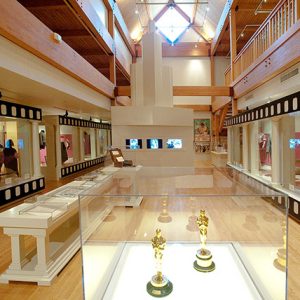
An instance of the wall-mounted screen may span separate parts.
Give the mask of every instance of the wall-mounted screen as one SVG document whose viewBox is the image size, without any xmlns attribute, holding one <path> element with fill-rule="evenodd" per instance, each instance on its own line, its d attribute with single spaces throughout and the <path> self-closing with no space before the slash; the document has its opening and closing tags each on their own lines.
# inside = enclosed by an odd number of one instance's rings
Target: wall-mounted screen
<svg viewBox="0 0 300 300">
<path fill-rule="evenodd" d="M 150 149 L 161 149 L 162 147 L 162 139 L 147 139 L 147 148 Z"/>
<path fill-rule="evenodd" d="M 290 149 L 295 149 L 295 148 L 300 146 L 300 139 L 290 139 L 289 141 L 289 145 Z"/>
<path fill-rule="evenodd" d="M 166 143 L 168 149 L 169 148 L 172 149 L 170 148 L 181 149 L 182 147 L 182 139 L 168 139 Z"/>
<path fill-rule="evenodd" d="M 142 149 L 142 139 L 126 139 L 126 149 Z"/>
</svg>

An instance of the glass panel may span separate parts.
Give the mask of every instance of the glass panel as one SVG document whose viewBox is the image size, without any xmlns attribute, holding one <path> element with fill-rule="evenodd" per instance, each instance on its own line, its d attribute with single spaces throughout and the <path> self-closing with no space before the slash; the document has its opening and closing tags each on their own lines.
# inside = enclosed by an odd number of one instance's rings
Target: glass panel
<svg viewBox="0 0 300 300">
<path fill-rule="evenodd" d="M 259 156 L 259 174 L 268 180 L 271 180 L 272 175 L 271 171 L 272 165 L 272 152 L 271 154 L 272 146 L 272 124 L 271 120 L 262 120 L 264 121 L 259 121 L 258 134 Z"/>
<path fill-rule="evenodd" d="M 177 10 L 172 7 L 170 7 L 159 19 L 156 23 L 157 27 L 160 31 L 170 43 L 174 43 L 183 32 L 187 29 L 190 24 L 181 14 L 177 12 Z"/>
<path fill-rule="evenodd" d="M 105 195 L 101 186 L 95 186 L 79 195 L 80 201 L 80 214 L 84 293 L 85 299 L 154 299 L 147 292 L 151 292 L 151 278 L 156 274 L 159 261 L 154 258 L 155 253 L 151 241 L 154 237 L 156 229 L 161 229 L 162 236 L 167 240 L 162 262 L 162 273 L 173 285 L 172 297 L 176 299 L 193 298 L 199 291 L 199 285 L 201 281 L 201 295 L 208 299 L 286 299 L 287 221 L 287 198 L 281 194 L 247 195 L 225 194 L 221 196 L 198 194 L 208 183 L 201 180 L 193 168 L 143 168 L 136 167 L 135 172 L 124 168 L 114 173 L 106 183 Z M 205 214 L 208 219 L 208 226 L 200 220 L 200 210 L 205 210 Z M 213 258 L 204 259 L 209 250 Z M 211 273 L 198 272 L 203 268 Z"/>
</svg>

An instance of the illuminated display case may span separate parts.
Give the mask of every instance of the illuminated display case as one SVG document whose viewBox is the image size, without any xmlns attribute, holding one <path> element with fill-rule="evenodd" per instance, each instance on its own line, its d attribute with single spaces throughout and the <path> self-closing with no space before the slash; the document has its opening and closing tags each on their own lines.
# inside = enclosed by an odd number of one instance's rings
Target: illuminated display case
<svg viewBox="0 0 300 300">
<path fill-rule="evenodd" d="M 154 299 L 147 292 L 147 284 L 156 271 L 154 255 L 151 240 L 155 235 L 155 231 L 159 228 L 167 242 L 162 261 L 162 272 L 173 284 L 173 290 L 165 299 L 193 299 L 197 296 L 206 299 L 287 299 L 286 289 L 287 277 L 286 271 L 288 226 L 287 213 L 287 197 L 269 190 L 260 195 L 238 190 L 233 194 L 230 188 L 223 188 L 224 196 L 206 194 L 212 184 L 208 175 L 201 175 L 192 168 L 142 168 L 131 171 L 123 170 L 115 173 L 110 178 L 112 185 L 99 192 L 96 186 L 79 195 L 84 294 L 84 299 Z M 206 247 L 211 251 L 216 268 L 211 272 L 198 272 L 193 266 L 197 252 L 201 247 L 199 230 L 197 219 L 201 209 L 205 209 L 208 220 Z M 139 199 L 138 205 L 129 205 Z"/>
</svg>

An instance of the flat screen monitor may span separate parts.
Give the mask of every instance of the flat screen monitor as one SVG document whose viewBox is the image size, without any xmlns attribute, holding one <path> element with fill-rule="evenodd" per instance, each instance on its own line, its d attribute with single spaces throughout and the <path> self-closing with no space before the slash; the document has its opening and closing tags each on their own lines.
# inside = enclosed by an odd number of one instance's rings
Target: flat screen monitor
<svg viewBox="0 0 300 300">
<path fill-rule="evenodd" d="M 300 139 L 290 139 L 289 141 L 289 145 L 290 149 L 295 149 L 295 148 L 300 146 Z"/>
<path fill-rule="evenodd" d="M 150 149 L 161 149 L 162 147 L 162 139 L 158 139 L 155 138 L 151 139 L 147 139 L 147 148 Z"/>
<path fill-rule="evenodd" d="M 126 149 L 142 149 L 142 139 L 126 139 Z"/>
<path fill-rule="evenodd" d="M 181 149 L 182 147 L 182 139 L 168 139 L 166 143 L 167 147 L 167 148 L 171 149 L 172 148 L 177 149 Z"/>
</svg>

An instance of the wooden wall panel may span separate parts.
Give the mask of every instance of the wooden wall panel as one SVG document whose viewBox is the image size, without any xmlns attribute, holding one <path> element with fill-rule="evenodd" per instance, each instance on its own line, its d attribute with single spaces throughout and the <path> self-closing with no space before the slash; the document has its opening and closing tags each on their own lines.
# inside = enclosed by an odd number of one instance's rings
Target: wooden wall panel
<svg viewBox="0 0 300 300">
<path fill-rule="evenodd" d="M 0 3 L 0 34 L 11 41 L 49 63 L 64 72 L 106 96 L 113 97 L 113 91 L 114 87 L 112 83 L 69 46 L 64 42 L 58 43 L 53 40 L 53 32 L 35 17 L 19 3 L 15 0 L 2 0 Z"/>
</svg>

